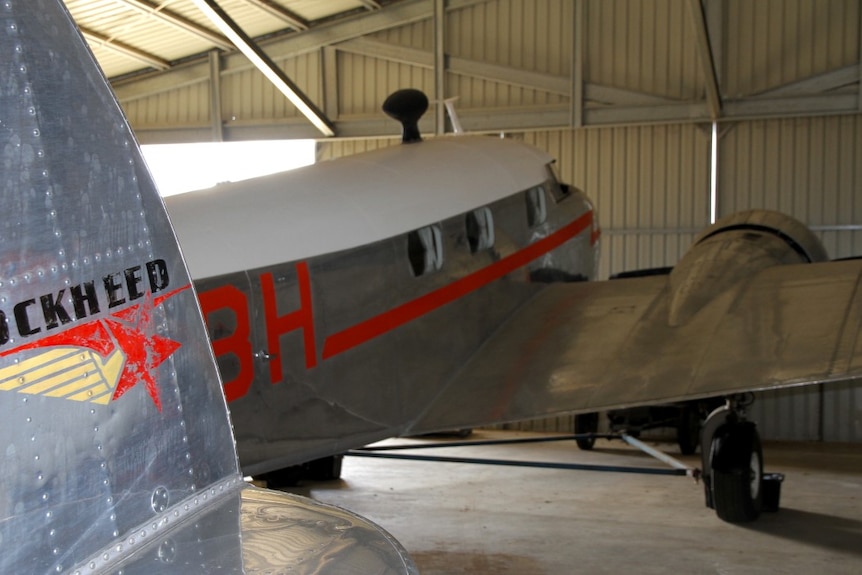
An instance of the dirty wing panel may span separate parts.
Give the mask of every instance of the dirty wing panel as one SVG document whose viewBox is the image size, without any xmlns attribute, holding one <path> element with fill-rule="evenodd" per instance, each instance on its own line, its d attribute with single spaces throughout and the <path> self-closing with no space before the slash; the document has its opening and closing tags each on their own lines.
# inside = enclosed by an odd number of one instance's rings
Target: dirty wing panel
<svg viewBox="0 0 862 575">
<path fill-rule="evenodd" d="M 502 328 L 445 389 L 410 431 L 417 432 L 531 418 L 570 412 L 581 412 L 754 390 L 862 377 L 862 261 L 780 266 L 768 269 L 718 295 L 683 326 L 668 326 L 668 277 L 652 277 L 583 284 L 554 284 L 531 300 Z"/>
</svg>

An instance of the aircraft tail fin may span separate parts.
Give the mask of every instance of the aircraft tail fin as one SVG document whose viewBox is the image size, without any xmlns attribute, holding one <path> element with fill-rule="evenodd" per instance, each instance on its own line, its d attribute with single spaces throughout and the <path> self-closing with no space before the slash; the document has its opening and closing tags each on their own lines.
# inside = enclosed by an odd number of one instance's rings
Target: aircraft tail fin
<svg viewBox="0 0 862 575">
<path fill-rule="evenodd" d="M 150 523 L 150 533 L 160 530 L 163 512 L 221 482 L 238 481 L 238 467 L 227 413 L 208 343 L 200 337 L 203 327 L 190 281 L 164 211 L 124 117 L 74 25 L 54 2 L 18 1 L 0 5 L 0 50 L 7 55 L 0 64 L 0 148 L 3 156 L 2 197 L 4 216 L 0 249 L 2 264 L 0 358 L 0 402 L 4 419 L 1 431 L 6 452 L 2 472 L 0 539 L 3 543 L 2 572 L 62 572 L 95 554 L 122 535 Z"/>
<path fill-rule="evenodd" d="M 379 528 L 346 513 L 248 486 L 241 479 L 226 403 L 194 291 L 166 213 L 120 107 L 64 6 L 57 0 L 9 0 L 0 5 L 0 137 L 0 321 L 0 441 L 5 449 L 0 474 L 0 572 L 113 572 L 240 573 L 269 564 L 274 557 L 289 563 L 331 560 L 334 544 L 338 555 L 365 536 L 385 539 L 389 551 L 371 553 L 393 569 L 372 568 L 373 572 L 413 572 L 401 548 Z M 322 539 L 284 531 L 318 523 L 329 529 Z M 314 549 L 290 549 L 290 541 L 315 545 Z M 254 517 L 266 517 L 264 529 L 255 529 Z M 279 545 L 277 552 L 267 555 L 268 545 Z"/>
</svg>

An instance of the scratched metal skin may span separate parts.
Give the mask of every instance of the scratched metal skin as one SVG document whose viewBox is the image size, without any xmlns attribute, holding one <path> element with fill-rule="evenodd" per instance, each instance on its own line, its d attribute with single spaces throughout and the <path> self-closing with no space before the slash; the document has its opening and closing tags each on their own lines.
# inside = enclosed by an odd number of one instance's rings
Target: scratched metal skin
<svg viewBox="0 0 862 575">
<path fill-rule="evenodd" d="M 62 3 L 57 0 L 3 0 L 0 4 L 0 170 L 0 376 L 0 550 L 0 573 L 318 573 L 334 564 L 344 573 L 413 573 L 415 569 L 401 546 L 380 528 L 349 513 L 295 497 L 256 489 L 242 482 L 221 384 L 191 283 L 162 204 L 121 111 Z"/>
</svg>

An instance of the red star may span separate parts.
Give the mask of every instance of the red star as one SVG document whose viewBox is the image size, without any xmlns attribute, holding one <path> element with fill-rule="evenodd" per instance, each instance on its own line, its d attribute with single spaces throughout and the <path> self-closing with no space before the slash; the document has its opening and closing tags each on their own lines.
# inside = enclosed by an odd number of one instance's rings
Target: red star
<svg viewBox="0 0 862 575">
<path fill-rule="evenodd" d="M 112 399 L 115 400 L 142 380 L 157 409 L 161 412 L 161 403 L 153 371 L 182 345 L 178 342 L 152 333 L 152 314 L 155 307 L 187 286 L 154 299 L 148 291 L 143 302 L 113 314 L 113 319 L 104 319 L 104 323 L 113 336 L 114 340 L 126 357 L 120 379 Z"/>
<path fill-rule="evenodd" d="M 117 399 L 139 382 L 143 382 L 157 409 L 161 412 L 161 403 L 153 371 L 181 346 L 180 342 L 152 333 L 152 311 L 166 300 L 191 286 L 190 284 L 154 298 L 148 291 L 143 303 L 134 305 L 113 314 L 111 319 L 96 320 L 0 353 L 0 357 L 18 353 L 26 350 L 69 345 L 91 349 L 105 358 L 117 348 L 121 349 L 125 357 L 123 369 L 112 399 Z"/>
</svg>

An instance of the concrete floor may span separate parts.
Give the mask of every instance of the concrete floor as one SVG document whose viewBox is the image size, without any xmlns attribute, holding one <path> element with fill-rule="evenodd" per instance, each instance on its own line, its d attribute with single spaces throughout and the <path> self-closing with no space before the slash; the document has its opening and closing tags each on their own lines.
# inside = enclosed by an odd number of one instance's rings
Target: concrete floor
<svg viewBox="0 0 862 575">
<path fill-rule="evenodd" d="M 307 483 L 291 491 L 346 508 L 377 522 L 403 543 L 424 575 L 455 574 L 685 573 L 689 574 L 862 573 L 862 445 L 766 442 L 764 449 L 766 472 L 785 472 L 780 512 L 764 514 L 758 522 L 745 526 L 725 524 L 703 505 L 703 487 L 684 477 L 588 471 L 578 471 L 345 457 L 341 481 Z M 664 468 L 662 464 L 618 441 L 599 440 L 593 452 L 582 452 L 571 442 L 433 449 L 441 455 Z M 527 437 L 528 433 L 479 431 L 471 439 Z M 699 456 L 678 458 L 692 466 L 699 466 Z M 674 444 L 657 446 L 678 457 Z"/>
</svg>

